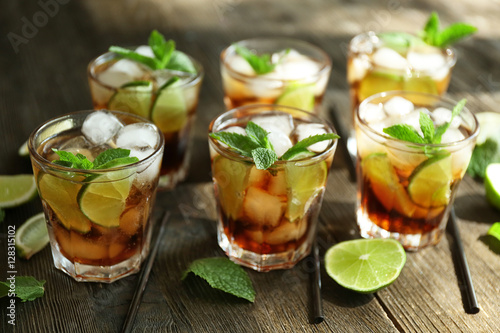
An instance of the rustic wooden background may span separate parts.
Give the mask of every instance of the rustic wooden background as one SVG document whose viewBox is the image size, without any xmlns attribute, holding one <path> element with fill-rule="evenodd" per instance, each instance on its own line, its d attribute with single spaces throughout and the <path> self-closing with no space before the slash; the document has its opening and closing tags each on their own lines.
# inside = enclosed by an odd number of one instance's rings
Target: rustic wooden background
<svg viewBox="0 0 500 333">
<path fill-rule="evenodd" d="M 463 305 L 463 282 L 457 278 L 448 236 L 436 247 L 408 254 L 407 264 L 398 280 L 388 288 L 373 295 L 360 295 L 346 290 L 336 284 L 322 270 L 325 321 L 318 325 L 310 324 L 309 260 L 304 260 L 291 270 L 260 273 L 247 270 L 258 294 L 254 305 L 212 289 L 195 277 L 181 283 L 180 274 L 193 259 L 223 255 L 216 242 L 215 215 L 206 134 L 209 121 L 224 110 L 218 58 L 220 51 L 231 42 L 254 36 L 291 36 L 309 41 L 323 48 L 333 59 L 333 72 L 329 83 L 325 105 L 335 105 L 348 121 L 350 115 L 346 78 L 346 47 L 352 36 L 367 30 L 383 31 L 396 30 L 415 32 L 422 27 L 431 10 L 437 10 L 444 24 L 463 20 L 480 28 L 476 36 L 456 45 L 458 59 L 449 90 L 449 96 L 456 99 L 466 97 L 473 111 L 500 110 L 500 2 L 496 0 L 373 0 L 369 1 L 323 0 L 210 0 L 42 0 L 37 1 L 2 1 L 0 15 L 0 174 L 31 173 L 29 160 L 17 156 L 17 150 L 36 126 L 51 117 L 71 111 L 92 108 L 86 76 L 86 66 L 91 59 L 107 50 L 109 45 L 137 45 L 145 42 L 151 30 L 155 28 L 177 42 L 178 48 L 197 58 L 206 70 L 193 137 L 194 147 L 189 178 L 174 191 L 159 193 L 154 219 L 158 219 L 164 209 L 171 209 L 173 215 L 161 247 L 134 326 L 134 332 L 500 332 L 500 255 L 489 248 L 484 235 L 493 222 L 500 221 L 500 214 L 486 203 L 482 185 L 466 176 L 456 201 L 457 216 L 481 311 L 474 315 L 465 313 Z M 16 327 L 7 324 L 7 298 L 0 299 L 0 332 L 118 332 L 122 324 L 138 278 L 131 276 L 112 284 L 78 283 L 53 268 L 50 250 L 46 248 L 28 261 L 16 260 L 18 275 L 31 275 L 47 281 L 45 296 L 32 302 L 16 302 Z M 349 180 L 342 153 L 337 151 L 321 213 L 318 241 L 321 254 L 338 241 L 358 237 L 354 218 L 355 186 Z M 7 225 L 19 225 L 42 208 L 38 199 L 21 207 L 8 210 L 6 219 L 0 226 L 0 278 L 5 281 Z"/>
</svg>

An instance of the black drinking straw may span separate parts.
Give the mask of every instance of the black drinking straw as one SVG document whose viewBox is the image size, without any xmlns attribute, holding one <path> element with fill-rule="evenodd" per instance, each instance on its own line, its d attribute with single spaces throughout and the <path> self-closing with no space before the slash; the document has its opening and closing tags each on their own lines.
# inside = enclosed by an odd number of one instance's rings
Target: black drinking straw
<svg viewBox="0 0 500 333">
<path fill-rule="evenodd" d="M 152 249 L 146 261 L 143 269 L 140 275 L 138 283 L 132 300 L 121 332 L 123 333 L 127 333 L 131 332 L 136 315 L 143 296 L 146 285 L 148 281 L 149 275 L 153 264 L 167 224 L 168 220 L 170 216 L 170 212 L 166 211 L 163 216 L 161 223 L 159 232 Z"/>
<path fill-rule="evenodd" d="M 346 157 L 347 168 L 352 182 L 356 181 L 356 166 L 355 157 L 352 156 L 348 148 L 347 144 L 349 137 L 349 131 L 345 130 L 337 114 L 337 110 L 333 105 L 329 109 L 330 116 L 337 133 L 340 137 L 339 142 L 342 152 Z"/>
<path fill-rule="evenodd" d="M 321 284 L 320 267 L 319 250 L 316 242 L 314 242 L 312 251 L 312 255 L 314 267 L 311 276 L 312 299 L 313 313 L 313 323 L 316 324 L 323 322 L 324 318 L 322 303 L 321 292 Z"/>
<path fill-rule="evenodd" d="M 451 209 L 448 223 L 447 228 L 451 235 L 453 239 L 453 243 L 455 247 L 455 254 L 456 260 L 455 264 L 458 272 L 461 276 L 465 284 L 465 295 L 466 293 L 465 308 L 466 312 L 473 314 L 477 313 L 481 310 L 478 305 L 476 296 L 473 284 L 462 241 L 459 232 L 456 220 L 456 216 L 455 211 L 453 206 Z"/>
</svg>

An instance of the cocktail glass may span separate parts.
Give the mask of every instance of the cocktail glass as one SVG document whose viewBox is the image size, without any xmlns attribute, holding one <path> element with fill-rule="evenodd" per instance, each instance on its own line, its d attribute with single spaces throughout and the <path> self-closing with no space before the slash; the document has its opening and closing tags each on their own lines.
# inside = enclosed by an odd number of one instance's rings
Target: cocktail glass
<svg viewBox="0 0 500 333">
<path fill-rule="evenodd" d="M 309 153 L 296 160 L 278 161 L 267 170 L 258 170 L 251 158 L 240 155 L 210 136 L 209 139 L 213 182 L 218 209 L 218 243 L 232 261 L 259 271 L 290 268 L 309 253 L 316 232 L 317 218 L 320 209 L 329 171 L 337 144 L 337 140 L 321 142 Z M 210 124 L 209 133 L 228 131 L 244 134 L 243 128 L 251 120 L 270 132 L 269 137 L 279 157 L 295 141 L 311 135 L 325 133 L 334 133 L 334 128 L 326 121 L 311 113 L 286 106 L 272 105 L 250 105 L 230 110 L 215 118 Z"/>
<path fill-rule="evenodd" d="M 373 95 L 362 102 L 356 112 L 355 127 L 358 152 L 358 164 L 357 222 L 363 237 L 393 238 L 399 240 L 407 250 L 417 250 L 425 246 L 437 244 L 442 237 L 458 187 L 466 171 L 478 133 L 478 123 L 474 115 L 466 107 L 452 121 L 450 127 L 443 136 L 440 144 L 415 143 L 396 139 L 384 133 L 383 129 L 396 124 L 406 124 L 420 132 L 419 118 L 421 112 L 428 114 L 437 128 L 451 119 L 451 111 L 456 103 L 450 99 L 428 94 L 397 91 L 392 91 Z"/>
<path fill-rule="evenodd" d="M 188 56 L 198 73 L 193 74 L 169 70 L 152 70 L 145 66 L 127 59 L 123 59 L 115 53 L 108 52 L 91 61 L 88 67 L 88 77 L 94 108 L 99 109 L 117 110 L 132 113 L 148 119 L 154 122 L 162 132 L 165 138 L 165 148 L 159 185 L 159 189 L 172 189 L 187 176 L 189 166 L 190 150 L 190 131 L 194 120 L 204 73 L 201 64 L 194 59 Z M 174 76 L 180 77 L 178 81 L 164 88 L 164 84 Z"/>
<path fill-rule="evenodd" d="M 250 104 L 277 104 L 289 106 L 312 112 L 319 113 L 321 104 L 331 71 L 331 61 L 328 55 L 318 47 L 304 41 L 287 38 L 256 38 L 239 41 L 223 50 L 220 57 L 222 82 L 224 91 L 224 100 L 227 110 Z M 269 54 L 272 63 L 276 65 L 273 71 L 263 74 L 257 74 L 250 64 L 237 52 L 237 47 L 244 47 L 259 56 Z"/>
<path fill-rule="evenodd" d="M 36 183 L 45 213 L 55 267 L 61 270 L 78 281 L 112 282 L 138 271 L 149 250 L 152 226 L 150 218 L 155 198 L 164 146 L 163 136 L 156 126 L 145 119 L 129 113 L 100 111 L 85 111 L 72 113 L 55 118 L 44 123 L 31 134 L 28 144 Z M 77 169 L 51 163 L 59 158 L 54 149 L 85 155 L 91 162 L 100 153 L 107 149 L 117 147 L 130 150 L 130 155 L 140 158 L 138 162 L 132 164 L 111 166 L 103 169 Z"/>
</svg>

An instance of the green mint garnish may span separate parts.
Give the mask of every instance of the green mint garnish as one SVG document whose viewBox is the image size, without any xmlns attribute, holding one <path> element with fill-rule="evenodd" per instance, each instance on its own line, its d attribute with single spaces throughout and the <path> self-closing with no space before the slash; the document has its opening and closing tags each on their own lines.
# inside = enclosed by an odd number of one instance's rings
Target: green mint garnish
<svg viewBox="0 0 500 333">
<path fill-rule="evenodd" d="M 471 177 L 476 178 L 484 179 L 487 166 L 492 163 L 500 163 L 500 154 L 498 154 L 498 143 L 494 140 L 488 137 L 482 144 L 476 145 L 472 153 L 470 161 L 468 167 L 467 172 Z"/>
<path fill-rule="evenodd" d="M 271 143 L 268 138 L 268 132 L 256 124 L 250 121 L 248 122 L 245 130 L 247 135 L 242 135 L 237 133 L 223 132 L 211 133 L 210 136 L 215 139 L 220 141 L 244 156 L 253 158 L 257 169 L 266 170 L 278 160 L 290 160 L 302 153 L 309 152 L 306 148 L 321 141 L 338 139 L 340 137 L 333 133 L 321 134 L 308 137 L 298 142 L 284 153 L 279 159 Z"/>
<path fill-rule="evenodd" d="M 423 41 L 430 45 L 443 48 L 460 40 L 476 32 L 477 28 L 471 25 L 464 23 L 454 23 L 442 30 L 441 31 L 440 25 L 440 21 L 437 12 L 432 12 L 426 24 L 422 33 L 422 37 Z"/>
<path fill-rule="evenodd" d="M 199 259 L 192 262 L 186 271 L 183 272 L 181 279 L 183 280 L 187 277 L 189 273 L 193 273 L 197 276 L 207 281 L 212 288 L 218 289 L 238 297 L 254 302 L 256 293 L 254 289 L 251 281 L 246 272 L 238 265 L 234 263 L 227 258 L 221 257 L 209 258 Z"/>
<path fill-rule="evenodd" d="M 172 40 L 165 40 L 164 36 L 156 30 L 153 30 L 150 35 L 148 43 L 154 54 L 154 58 L 142 55 L 132 50 L 131 50 L 117 46 L 110 46 L 109 51 L 118 54 L 125 58 L 144 64 L 154 70 L 167 69 L 196 74 L 197 72 L 192 62 L 187 55 L 182 52 L 175 49 L 175 42 Z"/>
<path fill-rule="evenodd" d="M 52 149 L 61 159 L 52 161 L 52 163 L 71 168 L 88 170 L 97 169 L 104 169 L 134 163 L 140 160 L 136 157 L 130 157 L 130 150 L 121 148 L 109 149 L 99 154 L 93 162 L 89 161 L 86 156 L 79 154 L 74 155 L 73 153 L 65 151 L 54 149 Z"/>
<path fill-rule="evenodd" d="M 44 288 L 45 280 L 38 281 L 34 277 L 28 276 L 16 276 L 15 279 L 15 296 L 19 298 L 22 302 L 31 301 L 44 295 Z M 5 282 L 0 281 L 0 298 L 9 295 L 10 289 L 11 281 L 8 280 Z"/>
<path fill-rule="evenodd" d="M 404 141 L 420 144 L 440 144 L 443 135 L 449 127 L 454 118 L 459 114 L 466 104 L 466 99 L 461 99 L 453 109 L 450 121 L 439 126 L 435 127 L 429 115 L 421 111 L 419 120 L 420 128 L 423 134 L 423 138 L 412 126 L 405 124 L 397 124 L 383 129 L 383 132 L 394 138 Z"/>
<path fill-rule="evenodd" d="M 234 44 L 235 49 L 237 53 L 247 61 L 253 69 L 257 75 L 260 75 L 272 72 L 279 63 L 283 57 L 289 53 L 289 49 L 285 50 L 279 60 L 275 63 L 273 63 L 271 54 L 263 54 L 259 56 L 255 54 L 247 48 L 236 44 Z"/>
</svg>

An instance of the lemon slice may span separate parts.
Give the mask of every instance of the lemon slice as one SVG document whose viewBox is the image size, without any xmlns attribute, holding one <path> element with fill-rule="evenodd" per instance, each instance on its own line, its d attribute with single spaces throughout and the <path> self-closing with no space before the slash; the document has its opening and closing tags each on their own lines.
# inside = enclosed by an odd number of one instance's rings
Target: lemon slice
<svg viewBox="0 0 500 333">
<path fill-rule="evenodd" d="M 486 168 L 485 179 L 484 183 L 486 196 L 487 199 L 492 205 L 498 209 L 500 209 L 500 163 L 492 163 Z"/>
<path fill-rule="evenodd" d="M 151 117 L 152 120 L 163 133 L 168 133 L 180 131 L 184 127 L 187 122 L 187 113 L 188 113 L 186 101 L 183 92 L 182 88 L 175 84 L 163 86 L 158 92 L 158 95 L 153 106 Z"/>
<path fill-rule="evenodd" d="M 406 261 L 406 254 L 402 245 L 394 239 L 358 239 L 342 242 L 337 244 L 328 249 L 325 255 L 325 265 L 328 275 L 340 285 L 348 289 L 361 293 L 373 293 L 393 283 L 401 273 Z"/>
<path fill-rule="evenodd" d="M 285 90 L 285 92 L 276 100 L 276 104 L 293 107 L 303 110 L 311 112 L 314 110 L 314 105 L 315 101 L 314 90 L 313 91 L 314 86 L 309 84 L 310 85 L 297 85 L 291 86 Z"/>
<path fill-rule="evenodd" d="M 33 216 L 23 223 L 19 229 L 17 229 L 15 239 L 15 245 L 17 253 L 21 258 L 28 259 L 36 253 L 43 249 L 49 242 L 48 232 L 44 213 L 43 212 Z"/>
<path fill-rule="evenodd" d="M 36 182 L 35 184 L 34 176 L 30 174 L 22 174 L 20 175 L 0 175 L 0 208 L 10 208 L 18 206 L 25 203 L 29 201 L 35 197 L 37 193 Z"/>
<path fill-rule="evenodd" d="M 77 195 L 81 187 L 81 185 L 77 182 L 73 182 L 69 179 L 57 177 L 50 174 L 42 174 L 38 180 L 38 184 L 41 198 L 53 211 L 62 225 L 68 230 L 72 229 L 81 233 L 86 233 L 90 231 L 91 227 L 91 223 L 81 212 L 77 203 Z"/>
<path fill-rule="evenodd" d="M 450 185 L 452 180 L 452 162 L 451 155 L 448 153 L 434 156 L 423 162 L 414 170 L 409 179 L 408 192 L 413 202 L 423 207 L 438 207 L 447 205 L 450 201 L 451 191 Z"/>
<path fill-rule="evenodd" d="M 149 81 L 133 81 L 125 84 L 118 89 L 116 93 L 113 94 L 108 103 L 108 108 L 111 110 L 117 110 L 132 113 L 145 118 L 149 118 L 151 105 L 152 101 L 153 83 Z"/>
<path fill-rule="evenodd" d="M 124 169 L 126 170 L 111 171 L 92 178 L 89 183 L 82 186 L 77 196 L 77 200 L 79 208 L 88 219 L 101 226 L 110 228 L 120 226 L 120 217 L 125 209 L 126 205 L 126 201 L 130 191 L 134 177 L 130 176 L 136 171 L 133 169 Z"/>
</svg>

